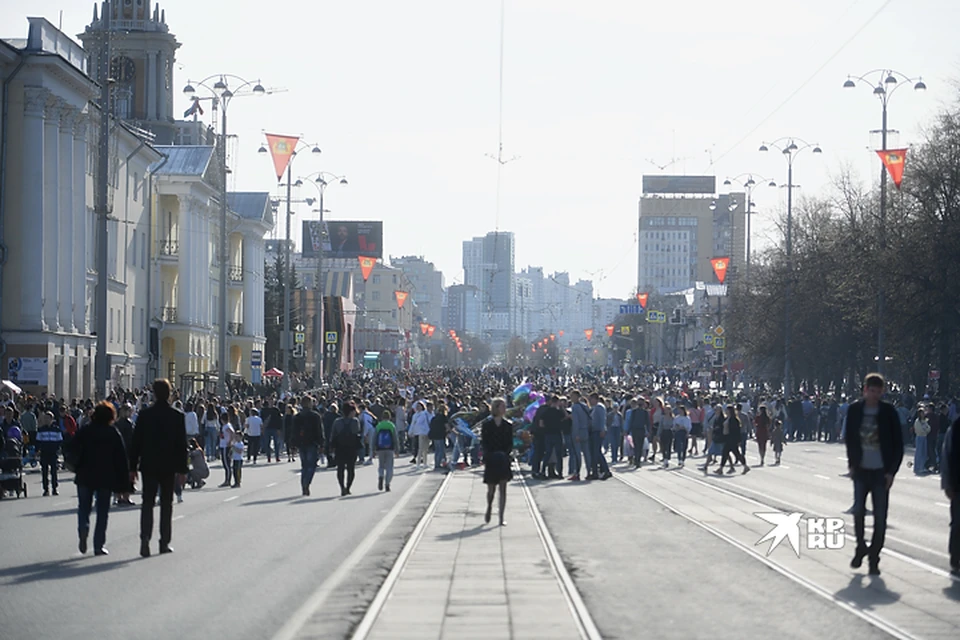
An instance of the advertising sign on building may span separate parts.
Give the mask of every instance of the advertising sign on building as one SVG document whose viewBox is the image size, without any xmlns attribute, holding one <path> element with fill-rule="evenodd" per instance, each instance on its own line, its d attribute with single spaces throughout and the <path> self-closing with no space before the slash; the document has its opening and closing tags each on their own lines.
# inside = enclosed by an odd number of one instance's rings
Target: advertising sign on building
<svg viewBox="0 0 960 640">
<path fill-rule="evenodd" d="M 383 255 L 383 223 L 379 221 L 325 221 L 309 220 L 303 222 L 302 254 L 304 258 L 315 258 L 322 245 L 324 258 L 357 260 L 362 256 L 366 258 L 382 259 Z M 326 228 L 326 232 L 321 234 L 321 224 Z"/>
<path fill-rule="evenodd" d="M 10 358 L 8 362 L 8 379 L 13 382 L 19 385 L 48 386 L 48 359 L 36 357 L 23 357 L 21 358 Z"/>
</svg>

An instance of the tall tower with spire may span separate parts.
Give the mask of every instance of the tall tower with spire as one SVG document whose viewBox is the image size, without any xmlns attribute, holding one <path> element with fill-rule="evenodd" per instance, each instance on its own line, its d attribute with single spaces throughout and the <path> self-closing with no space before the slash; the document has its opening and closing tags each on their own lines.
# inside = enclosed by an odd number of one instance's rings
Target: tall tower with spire
<svg viewBox="0 0 960 640">
<path fill-rule="evenodd" d="M 153 133 L 158 144 L 176 143 L 178 129 L 173 112 L 173 70 L 176 52 L 180 45 L 166 23 L 165 12 L 155 3 L 151 9 L 151 0 L 112 0 L 109 6 L 111 12 L 108 33 L 103 19 L 108 3 L 94 4 L 92 23 L 78 36 L 92 61 L 96 60 L 109 39 L 111 52 L 110 73 L 113 112 L 116 117 Z M 98 77 L 100 65 L 88 64 L 94 80 L 101 83 L 108 79 Z"/>
</svg>

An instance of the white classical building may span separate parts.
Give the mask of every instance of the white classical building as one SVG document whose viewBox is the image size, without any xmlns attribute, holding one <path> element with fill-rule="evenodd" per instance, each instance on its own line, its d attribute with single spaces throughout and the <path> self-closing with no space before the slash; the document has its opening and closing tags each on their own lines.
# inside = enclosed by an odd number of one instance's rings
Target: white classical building
<svg viewBox="0 0 960 640">
<path fill-rule="evenodd" d="M 97 278 L 92 189 L 93 154 L 97 139 L 97 110 L 91 103 L 99 89 L 87 72 L 88 57 L 80 46 L 44 19 L 29 18 L 28 38 L 0 41 L 0 72 L 8 95 L 3 96 L 8 106 L 0 132 L 3 158 L 0 168 L 0 240 L 6 259 L 0 279 L 1 374 L 33 393 L 47 392 L 66 398 L 89 396 L 92 392 L 96 338 L 93 300 Z M 149 356 L 145 308 L 147 303 L 145 243 L 149 222 L 143 181 L 148 167 L 161 156 L 131 128 L 113 120 L 110 136 L 109 200 L 112 206 L 108 260 L 108 348 L 111 380 L 116 384 L 134 385 L 145 381 Z"/>
</svg>

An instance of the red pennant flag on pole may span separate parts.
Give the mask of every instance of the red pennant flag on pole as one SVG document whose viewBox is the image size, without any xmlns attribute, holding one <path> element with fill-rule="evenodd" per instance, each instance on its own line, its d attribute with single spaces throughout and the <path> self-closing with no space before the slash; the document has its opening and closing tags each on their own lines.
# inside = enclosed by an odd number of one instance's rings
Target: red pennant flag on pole
<svg viewBox="0 0 960 640">
<path fill-rule="evenodd" d="M 649 293 L 636 293 L 636 297 L 641 307 L 645 310 L 648 301 Z"/>
<path fill-rule="evenodd" d="M 432 337 L 435 331 L 436 327 L 432 325 L 428 325 L 427 333 L 428 337 Z"/>
<path fill-rule="evenodd" d="M 584 331 L 586 339 L 589 341 L 592 340 L 592 336 L 594 331 L 593 329 L 585 329 Z"/>
<path fill-rule="evenodd" d="M 420 323 L 420 328 L 423 335 L 426 335 L 428 328 L 428 323 L 422 323 L 424 322 Z"/>
<path fill-rule="evenodd" d="M 376 263 L 376 257 L 358 256 L 361 272 L 364 282 L 367 281 Z"/>
<path fill-rule="evenodd" d="M 609 324 L 605 326 L 605 327 L 608 337 L 612 337 L 614 330 L 614 326 L 613 324 Z"/>
<path fill-rule="evenodd" d="M 409 293 L 403 291 L 397 290 L 394 292 L 395 296 L 398 307 L 398 310 L 402 308 L 409 294 Z"/>
<path fill-rule="evenodd" d="M 273 134 L 265 134 L 270 152 L 274 163 L 278 181 L 280 181 L 295 151 L 299 136 L 288 136 Z"/>
<path fill-rule="evenodd" d="M 711 264 L 720 284 L 724 283 L 728 267 L 729 267 L 730 258 L 728 257 L 711 258 Z"/>
<path fill-rule="evenodd" d="M 900 189 L 904 172 L 907 149 L 903 149 L 885 150 L 877 150 L 876 152 L 879 156 L 884 166 L 887 170 L 897 188 Z"/>
</svg>

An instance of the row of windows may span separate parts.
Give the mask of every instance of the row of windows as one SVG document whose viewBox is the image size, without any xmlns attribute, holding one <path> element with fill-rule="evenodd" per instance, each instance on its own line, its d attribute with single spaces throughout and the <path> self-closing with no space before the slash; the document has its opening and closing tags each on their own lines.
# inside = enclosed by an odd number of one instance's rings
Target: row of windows
<svg viewBox="0 0 960 640">
<path fill-rule="evenodd" d="M 664 244 L 662 245 L 658 243 L 644 243 L 644 252 L 667 252 L 688 253 L 689 249 L 689 245 Z"/>
<path fill-rule="evenodd" d="M 694 217 L 655 217 L 643 218 L 643 226 L 648 227 L 682 226 L 690 227 L 694 227 L 698 226 L 698 218 Z"/>
<path fill-rule="evenodd" d="M 127 310 L 125 309 L 110 309 L 108 317 L 108 336 L 110 342 L 123 342 L 125 330 L 128 322 Z M 131 312 L 129 318 L 132 324 L 129 328 L 130 343 L 143 345 L 145 342 L 145 335 L 146 331 L 145 326 L 145 309 L 143 306 L 138 309 L 135 305 L 131 307 Z"/>
</svg>

